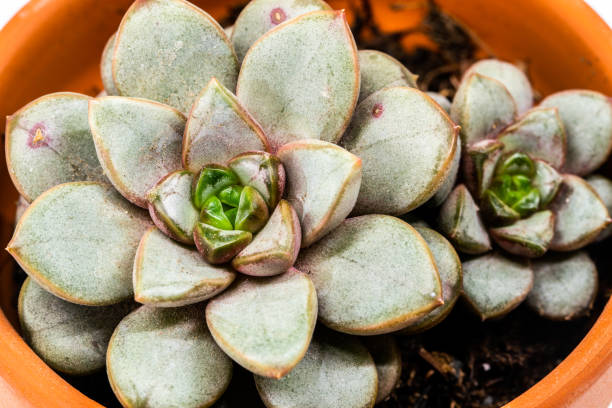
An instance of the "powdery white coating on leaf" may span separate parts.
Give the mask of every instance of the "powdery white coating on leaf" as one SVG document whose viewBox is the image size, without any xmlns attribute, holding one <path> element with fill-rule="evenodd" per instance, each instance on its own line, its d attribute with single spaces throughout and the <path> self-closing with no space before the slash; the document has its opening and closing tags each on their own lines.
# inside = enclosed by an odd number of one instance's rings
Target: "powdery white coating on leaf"
<svg viewBox="0 0 612 408">
<path fill-rule="evenodd" d="M 493 59 L 485 59 L 477 62 L 468 69 L 465 74 L 466 76 L 472 73 L 477 73 L 494 79 L 502 83 L 507 89 L 513 98 L 516 104 L 518 114 L 523 114 L 533 106 L 533 92 L 529 80 L 523 71 L 511 63 Z"/>
<path fill-rule="evenodd" d="M 248 3 L 240 13 L 236 21 L 232 32 L 231 39 L 239 61 L 243 60 L 249 49 L 256 41 L 268 31 L 289 20 L 309 12 L 320 10 L 331 10 L 331 8 L 326 2 L 319 0 L 253 0 Z"/>
<path fill-rule="evenodd" d="M 545 210 L 536 213 L 527 218 L 517 221 L 510 225 L 490 229 L 491 237 L 505 250 L 516 255 L 532 258 L 541 256 L 547 251 L 554 236 L 554 215 L 551 211 Z"/>
<path fill-rule="evenodd" d="M 136 301 L 158 307 L 177 307 L 199 302 L 212 297 L 221 292 L 232 283 L 236 274 L 228 267 L 210 265 L 202 259 L 201 255 L 194 249 L 180 244 L 167 237 L 154 226 L 146 232 L 140 243 L 135 257 L 133 275 L 134 292 Z"/>
<path fill-rule="evenodd" d="M 315 140 L 305 140 L 291 143 L 284 146 L 278 152 L 278 156 L 283 163 L 286 172 L 288 183 L 286 197 L 299 216 L 302 230 L 302 247 L 308 247 L 339 225 L 349 214 L 353 208 L 357 199 L 362 179 L 362 166 L 359 158 L 338 146 L 331 143 Z"/>
<path fill-rule="evenodd" d="M 209 328 L 218 345 L 233 359 L 242 366 L 258 375 L 278 379 L 290 372 L 303 357 L 307 350 L 315 327 L 317 316 L 317 301 L 315 289 L 309 277 L 293 269 L 282 275 L 268 279 L 247 278 L 239 282 L 227 291 L 209 302 L 206 308 L 206 320 Z"/>
<path fill-rule="evenodd" d="M 540 194 L 541 204 L 543 207 L 548 205 L 554 198 L 558 191 L 562 181 L 562 175 L 557 172 L 554 168 L 544 161 L 538 160 L 534 160 L 535 168 L 535 175 L 532 181 L 532 185 L 537 188 Z"/>
<path fill-rule="evenodd" d="M 602 201 L 605 205 L 607 209 L 609 214 L 612 214 L 612 181 L 604 176 L 598 175 L 590 175 L 586 180 L 597 193 Z M 596 240 L 600 241 L 612 235 L 612 225 L 609 225 L 599 234 Z"/>
<path fill-rule="evenodd" d="M 261 128 L 239 103 L 235 96 L 217 80 L 213 78 L 196 101 L 189 115 L 185 130 L 182 154 L 183 165 L 192 172 L 197 172 L 206 165 L 212 163 L 223 164 L 238 154 L 248 151 L 269 151 L 268 142 Z"/>
<path fill-rule="evenodd" d="M 232 362 L 215 343 L 205 323 L 204 309 L 202 304 L 179 308 L 155 308 L 148 306 L 143 306 L 124 318 L 115 331 L 110 341 L 107 356 L 107 372 L 111 386 L 115 394 L 124 407 L 164 408 L 168 407 L 197 408 L 210 406 L 221 396 L 229 384 L 232 373 Z"/>
<path fill-rule="evenodd" d="M 600 167 L 608 158 L 612 149 L 612 104 L 608 97 L 597 92 L 584 90 L 571 90 L 557 93 L 549 96 L 542 101 L 540 107 L 557 107 L 560 117 L 564 124 L 567 137 L 567 155 L 563 171 L 570 174 L 586 175 Z"/>
<path fill-rule="evenodd" d="M 117 32 L 115 32 L 109 39 L 106 44 L 102 55 L 100 68 L 102 81 L 104 88 L 105 96 L 119 95 L 119 92 L 116 87 L 114 81 L 112 70 L 113 54 L 116 41 Z"/>
<path fill-rule="evenodd" d="M 462 286 L 462 268 L 461 261 L 457 253 L 449 241 L 436 231 L 427 227 L 415 226 L 415 228 L 427 243 L 432 253 L 439 273 L 442 286 L 442 292 L 444 304 L 438 307 L 426 315 L 416 321 L 401 332 L 403 334 L 412 334 L 422 332 L 436 325 L 445 319 L 453 308 L 461 292 Z"/>
<path fill-rule="evenodd" d="M 565 161 L 566 151 L 566 138 L 564 126 L 555 108 L 537 108 L 529 111 L 515 123 L 501 133 L 498 138 L 504 145 L 504 152 L 521 152 L 527 154 L 534 159 L 540 159 L 546 161 L 556 169 L 561 169 Z"/>
<path fill-rule="evenodd" d="M 107 97 L 90 101 L 89 120 L 98 156 L 106 175 L 118 191 L 127 199 L 138 206 L 147 207 L 147 193 L 163 177 L 169 173 L 181 168 L 181 149 L 182 137 L 185 125 L 185 117 L 179 112 L 162 104 L 141 99 L 118 97 Z"/>
<path fill-rule="evenodd" d="M 426 94 L 436 102 L 446 113 L 450 114 L 451 107 L 451 103 L 448 99 L 448 98 L 441 94 L 436 92 L 426 92 Z"/>
<path fill-rule="evenodd" d="M 265 405 L 270 408 L 372 408 L 376 400 L 377 388 L 377 374 L 376 367 L 368 351 L 358 339 L 319 329 L 314 337 L 306 354 L 300 363 L 284 379 L 278 380 L 255 376 L 255 381 L 259 394 Z"/>
<path fill-rule="evenodd" d="M 405 213 L 419 206 L 433 196 L 449 174 L 458 139 L 456 127 L 443 110 L 421 91 L 406 87 L 395 87 L 381 90 L 370 96 L 358 106 L 348 131 L 342 140 L 342 146 L 363 160 L 363 179 L 355 209 L 356 214 L 380 213 L 398 215 Z"/>
<path fill-rule="evenodd" d="M 534 262 L 533 266 L 535 279 L 533 288 L 527 299 L 527 304 L 543 317 L 555 320 L 570 320 L 583 315 L 590 310 L 596 295 L 598 283 L 597 270 L 595 265 L 586 252 L 582 251 L 576 253 L 550 256 Z"/>
<path fill-rule="evenodd" d="M 233 171 L 243 185 L 252 187 L 260 194 L 270 209 L 274 209 L 283 195 L 285 187 L 286 177 L 284 168 L 278 157 L 262 151 L 252 151 L 239 154 L 227 163 L 228 167 Z"/>
<path fill-rule="evenodd" d="M 239 67 L 237 59 L 230 42 L 220 25 L 205 12 L 185 0 L 138 0 L 130 8 L 123 18 L 119 29 L 113 56 L 113 76 L 120 95 L 152 99 L 174 107 L 184 113 L 189 112 L 196 98 L 212 77 L 216 78 L 230 90 L 234 90 Z"/>
<path fill-rule="evenodd" d="M 389 333 L 406 327 L 442 304 L 442 290 L 439 275 L 432 254 L 423 238 L 408 224 L 394 217 L 382 215 L 369 215 L 348 219 L 323 239 L 308 249 L 302 250 L 296 263 L 297 269 L 309 274 L 316 288 L 319 302 L 319 320 L 335 330 L 351 334 L 366 335 Z"/>
<path fill-rule="evenodd" d="M 299 219 L 296 212 L 287 201 L 281 200 L 267 222 L 265 226 L 255 237 L 252 242 L 233 259 L 232 266 L 237 270 L 248 275 L 257 276 L 271 276 L 285 272 L 291 268 L 295 262 L 301 245 L 301 229 Z"/>
<path fill-rule="evenodd" d="M 483 320 L 501 317 L 517 307 L 527 296 L 533 285 L 533 270 L 526 264 L 511 260 L 499 254 L 488 254 L 463 263 L 463 293 L 465 298 Z"/>
<path fill-rule="evenodd" d="M 176 240 L 188 244 L 193 244 L 193 232 L 200 215 L 192 200 L 192 187 L 194 176 L 191 172 L 184 170 L 180 170 L 169 174 L 160 180 L 147 194 L 149 212 L 153 221 L 156 225 L 163 233 Z"/>
<path fill-rule="evenodd" d="M 379 336 L 368 336 L 361 338 L 370 353 L 376 366 L 378 379 L 378 389 L 376 403 L 380 403 L 388 397 L 394 389 L 400 379 L 402 365 L 400 349 L 395 338 L 391 335 L 383 335 Z"/>
<path fill-rule="evenodd" d="M 461 137 L 463 145 L 470 145 L 500 132 L 505 127 L 513 122 L 517 113 L 516 105 L 511 95 L 502 83 L 494 79 L 475 73 L 464 76 L 452 102 L 451 111 L 451 119 L 461 127 Z"/>
<path fill-rule="evenodd" d="M 385 53 L 374 50 L 359 50 L 359 61 L 361 76 L 361 84 L 359 98 L 359 103 L 372 94 L 384 88 L 390 87 L 403 86 L 417 88 L 416 80 L 417 76 L 411 73 L 400 61 Z"/>
<path fill-rule="evenodd" d="M 152 225 L 147 213 L 125 201 L 110 185 L 91 182 L 75 182 L 63 184 L 49 190 L 33 202 L 22 218 L 7 249 L 25 271 L 40 285 L 57 296 L 70 302 L 88 305 L 103 305 L 114 304 L 132 297 L 133 292 L 131 279 L 134 256 L 142 234 Z"/>
<path fill-rule="evenodd" d="M 67 374 L 78 375 L 90 374 L 105 367 L 106 348 L 115 327 L 134 307 L 132 302 L 103 307 L 92 307 L 79 305 L 67 302 L 46 291 L 29 278 L 23 284 L 19 298 L 19 317 L 24 338 L 33 350 L 52 368 Z"/>
<path fill-rule="evenodd" d="M 446 235 L 456 246 L 461 252 L 472 254 L 478 254 L 486 252 L 491 249 L 490 239 L 479 214 L 479 210 L 472 196 L 465 186 L 461 184 L 454 189 L 440 209 L 438 220 L 440 231 Z"/>
<path fill-rule="evenodd" d="M 448 174 L 436 192 L 428 202 L 432 205 L 436 207 L 444 203 L 452 191 L 456 184 L 459 172 L 462 153 L 462 145 L 458 140 Z"/>
<path fill-rule="evenodd" d="M 74 93 L 55 93 L 38 98 L 7 119 L 5 152 L 9 174 L 15 186 L 23 197 L 30 202 L 50 188 L 62 183 L 74 181 L 106 181 L 95 151 L 87 118 L 87 107 L 91 97 Z"/>
<path fill-rule="evenodd" d="M 232 26 L 225 27 L 224 30 L 225 33 L 228 38 L 231 38 L 232 35 L 234 30 L 234 25 L 230 25 Z"/>
<path fill-rule="evenodd" d="M 343 11 L 315 11 L 296 18 L 270 31 L 256 42 L 245 57 L 238 80 L 237 95 L 242 104 L 262 126 L 274 151 L 286 143 L 302 139 L 319 139 L 331 142 L 337 142 L 348 124 L 356 104 L 359 91 L 359 70 L 356 47 Z"/>
<path fill-rule="evenodd" d="M 577 176 L 565 174 L 560 189 L 555 198 L 550 204 L 548 208 L 555 213 L 555 232 L 550 248 L 556 251 L 572 251 L 583 247 L 594 241 L 602 230 L 611 223 L 611 219 L 606 207 L 595 190 L 585 181 Z"/>
</svg>

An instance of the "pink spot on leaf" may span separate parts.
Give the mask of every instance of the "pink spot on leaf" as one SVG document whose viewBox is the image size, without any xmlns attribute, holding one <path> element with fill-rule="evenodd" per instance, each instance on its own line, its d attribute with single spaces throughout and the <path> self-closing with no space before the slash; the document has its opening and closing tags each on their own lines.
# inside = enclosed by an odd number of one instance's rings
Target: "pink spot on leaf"
<svg viewBox="0 0 612 408">
<path fill-rule="evenodd" d="M 286 14 L 282 8 L 278 7 L 273 9 L 270 13 L 270 18 L 271 22 L 273 25 L 277 25 L 285 21 L 287 18 Z"/>
<path fill-rule="evenodd" d="M 48 131 L 43 123 L 37 123 L 30 129 L 27 142 L 28 146 L 33 149 L 39 148 L 44 146 L 48 146 L 49 139 L 48 135 Z"/>
<path fill-rule="evenodd" d="M 383 115 L 384 109 L 384 108 L 382 104 L 378 103 L 379 104 L 375 104 L 372 110 L 372 115 L 374 118 L 378 118 Z"/>
</svg>

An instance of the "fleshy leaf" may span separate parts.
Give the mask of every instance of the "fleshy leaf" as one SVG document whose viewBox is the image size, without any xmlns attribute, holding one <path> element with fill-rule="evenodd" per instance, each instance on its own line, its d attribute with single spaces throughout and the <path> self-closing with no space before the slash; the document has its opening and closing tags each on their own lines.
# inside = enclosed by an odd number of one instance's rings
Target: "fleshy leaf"
<svg viewBox="0 0 612 408">
<path fill-rule="evenodd" d="M 514 121 L 517 111 L 516 105 L 510 93 L 502 83 L 494 79 L 475 73 L 464 76 L 453 100 L 451 108 L 451 119 L 461 127 L 461 137 L 463 145 L 470 145 L 498 133 Z"/>
<path fill-rule="evenodd" d="M 237 17 L 231 37 L 232 43 L 238 57 L 239 61 L 243 60 L 249 49 L 255 42 L 267 32 L 284 22 L 309 12 L 321 10 L 331 10 L 330 6 L 322 0 L 252 0 L 245 6 Z"/>
<path fill-rule="evenodd" d="M 237 230 L 223 230 L 204 223 L 198 223 L 194 231 L 194 240 L 197 248 L 206 261 L 212 264 L 221 264 L 229 261 L 237 254 L 245 248 L 252 241 L 252 235 L 250 232 Z"/>
<path fill-rule="evenodd" d="M 234 30 L 234 25 L 230 25 L 230 26 L 224 28 L 224 31 L 227 37 L 230 38 L 231 38 L 232 35 Z"/>
<path fill-rule="evenodd" d="M 597 92 L 584 90 L 571 90 L 557 93 L 549 96 L 542 101 L 540 107 L 554 107 L 558 108 L 559 115 L 564 125 L 567 138 L 567 153 L 563 171 L 569 173 L 580 175 L 587 175 L 602 165 L 609 156 L 612 149 L 612 104 L 608 97 Z"/>
<path fill-rule="evenodd" d="M 301 230 L 299 220 L 295 211 L 287 201 L 281 200 L 265 226 L 255 237 L 252 242 L 233 259 L 232 264 L 235 269 L 248 275 L 257 276 L 269 276 L 283 273 L 293 266 L 299 252 L 301 241 Z"/>
<path fill-rule="evenodd" d="M 242 280 L 220 296 L 210 301 L 206 308 L 206 320 L 209 328 L 218 345 L 233 359 L 242 366 L 255 374 L 276 379 L 281 378 L 293 369 L 303 357 L 307 350 L 315 327 L 317 315 L 317 299 L 314 286 L 308 276 L 293 269 L 283 275 L 265 280 L 250 278 Z"/>
<path fill-rule="evenodd" d="M 554 168 L 544 161 L 538 160 L 534 160 L 535 168 L 535 175 L 532 181 L 534 187 L 539 190 L 541 207 L 544 208 L 553 200 L 557 193 L 562 182 L 562 177 Z"/>
<path fill-rule="evenodd" d="M 567 174 L 563 176 L 563 181 L 559 191 L 549 207 L 555 214 L 555 232 L 550 248 L 556 251 L 572 251 L 583 247 L 594 241 L 602 230 L 609 225 L 611 220 L 606 207 L 594 189 L 585 181 L 579 177 Z"/>
<path fill-rule="evenodd" d="M 240 198 L 243 188 L 243 186 L 238 185 L 234 185 L 221 190 L 218 194 L 219 198 L 222 203 L 232 207 L 239 207 Z"/>
<path fill-rule="evenodd" d="M 394 217 L 382 215 L 369 215 L 348 219 L 315 245 L 301 252 L 296 263 L 297 269 L 309 274 L 317 290 L 319 305 L 319 320 L 327 326 L 345 333 L 363 335 L 384 334 L 404 328 L 442 304 L 442 291 L 439 274 L 432 255 L 424 239 L 408 224 Z"/>
<path fill-rule="evenodd" d="M 557 254 L 546 257 L 533 263 L 534 275 L 534 286 L 527 298 L 527 304 L 539 314 L 544 317 L 555 320 L 569 320 L 582 316 L 591 309 L 597 292 L 598 283 L 597 268 L 586 252 L 581 251 L 570 254 Z"/>
<path fill-rule="evenodd" d="M 269 217 L 269 211 L 266 203 L 261 195 L 253 188 L 249 186 L 245 186 L 242 190 L 234 224 L 236 229 L 250 232 L 254 234 L 260 231 L 265 225 Z"/>
<path fill-rule="evenodd" d="M 532 269 L 525 263 L 508 259 L 499 254 L 488 254 L 463 263 L 463 294 L 470 305 L 483 320 L 502 317 L 516 307 L 525 299 L 532 287 L 534 278 Z"/>
<path fill-rule="evenodd" d="M 48 189 L 62 183 L 74 181 L 106 181 L 96 154 L 87 118 L 88 103 L 92 99 L 85 95 L 70 93 L 57 93 L 44 96 L 35 100 L 7 118 L 5 150 L 8 170 L 15 187 L 29 203 Z"/>
<path fill-rule="evenodd" d="M 521 218 L 521 214 L 510 207 L 494 192 L 490 190 L 487 190 L 481 202 L 483 208 L 483 212 L 487 219 L 497 224 L 502 224 L 513 223 Z"/>
<path fill-rule="evenodd" d="M 466 183 L 478 198 L 482 198 L 485 192 L 490 186 L 495 175 L 495 171 L 502 156 L 503 144 L 497 140 L 487 139 L 475 143 L 467 148 L 467 154 L 463 161 L 463 173 Z"/>
<path fill-rule="evenodd" d="M 400 61 L 385 53 L 374 50 L 361 50 L 358 52 L 361 77 L 361 84 L 359 98 L 359 103 L 372 94 L 384 88 L 402 86 L 417 88 L 416 80 L 417 76 L 411 73 Z"/>
<path fill-rule="evenodd" d="M 377 392 L 377 370 L 372 358 L 361 342 L 356 338 L 318 329 L 304 358 L 288 375 L 279 380 L 255 376 L 256 387 L 266 407 L 285 408 L 368 408 L 374 405 Z"/>
<path fill-rule="evenodd" d="M 423 93 L 415 89 L 404 87 L 396 87 L 383 89 L 370 96 L 358 106 L 348 131 L 342 141 L 343 147 L 363 160 L 363 178 L 355 210 L 356 214 L 379 213 L 398 215 L 405 213 L 419 206 L 433 196 L 449 174 L 457 144 L 457 129 L 443 110 Z"/>
<path fill-rule="evenodd" d="M 461 143 L 457 142 L 455 152 L 451 162 L 450 169 L 445 179 L 440 186 L 436 192 L 428 202 L 435 207 L 439 206 L 444 203 L 452 191 L 455 186 L 458 177 L 461 160 L 462 148 Z"/>
<path fill-rule="evenodd" d="M 400 380 L 402 364 L 401 357 L 401 353 L 397 342 L 393 336 L 389 335 L 382 335 L 380 336 L 371 336 L 363 337 L 364 344 L 370 353 L 376 366 L 378 378 L 378 389 L 376 401 L 377 404 L 386 399 L 391 393 Z"/>
<path fill-rule="evenodd" d="M 485 59 L 477 62 L 470 67 L 465 74 L 466 76 L 472 73 L 477 73 L 499 81 L 505 86 L 517 105 L 517 114 L 523 114 L 533 106 L 533 92 L 528 79 L 524 72 L 514 65 L 510 63 L 493 59 Z"/>
<path fill-rule="evenodd" d="M 431 98 L 448 114 L 450 114 L 451 106 L 451 102 L 443 95 L 439 93 L 435 92 L 426 92 L 427 95 Z"/>
<path fill-rule="evenodd" d="M 75 182 L 63 184 L 49 190 L 32 203 L 22 218 L 7 249 L 20 265 L 36 282 L 55 295 L 70 302 L 93 306 L 113 304 L 131 298 L 133 292 L 131 280 L 134 256 L 142 234 L 151 226 L 148 214 L 127 202 L 109 185 L 92 182 Z"/>
<path fill-rule="evenodd" d="M 520 220 L 510 225 L 491 229 L 490 232 L 495 242 L 505 250 L 513 254 L 530 258 L 542 256 L 548 249 L 553 238 L 554 232 L 554 215 L 551 211 L 545 210 L 536 213 L 525 219 Z"/>
<path fill-rule="evenodd" d="M 240 153 L 253 150 L 269 150 L 268 142 L 261 128 L 241 105 L 233 93 L 222 85 L 217 79 L 213 78 L 199 96 L 188 117 L 183 142 L 182 158 L 184 167 L 196 173 L 204 166 L 210 163 L 224 163 Z"/>
<path fill-rule="evenodd" d="M 148 407 L 152 408 L 171 407 L 207 407 L 219 399 L 229 384 L 232 374 L 232 362 L 215 343 L 205 323 L 204 308 L 200 305 L 178 308 L 155 308 L 148 306 L 142 306 L 122 320 L 116 329 L 110 341 L 107 354 L 107 372 L 110 383 L 115 394 L 124 407 Z"/>
<path fill-rule="evenodd" d="M 24 338 L 33 350 L 51 367 L 64 373 L 75 375 L 84 375 L 93 373 L 105 367 L 106 347 L 115 327 L 134 307 L 133 303 L 123 303 L 111 306 L 101 307 L 88 307 L 67 302 L 47 292 L 29 277 L 22 286 L 19 298 L 19 317 Z"/>
<path fill-rule="evenodd" d="M 438 307 L 426 315 L 416 321 L 402 331 L 401 334 L 413 334 L 425 331 L 433 327 L 441 322 L 446 318 L 453 308 L 461 292 L 462 286 L 462 268 L 461 261 L 457 253 L 449 241 L 433 229 L 415 226 L 415 228 L 427 243 L 433 255 L 437 268 L 439 272 L 442 286 L 442 292 L 444 304 Z"/>
<path fill-rule="evenodd" d="M 355 205 L 361 184 L 361 160 L 357 157 L 338 146 L 327 142 L 312 140 L 305 140 L 287 144 L 279 150 L 278 155 L 282 162 L 290 182 L 288 186 L 287 198 L 299 216 L 302 230 L 302 247 L 308 247 L 339 225 L 349 214 Z"/>
<path fill-rule="evenodd" d="M 360 81 L 357 50 L 343 11 L 315 11 L 296 18 L 268 32 L 255 43 L 245 57 L 238 80 L 237 94 L 240 101 L 262 126 L 274 151 L 288 142 L 309 138 L 337 142 L 347 126 L 357 101 Z"/>
<path fill-rule="evenodd" d="M 235 277 L 235 273 L 230 268 L 212 266 L 202 260 L 201 256 L 196 250 L 182 245 L 168 238 L 156 228 L 150 228 L 141 239 L 135 258 L 133 274 L 135 301 L 157 307 L 174 307 L 197 303 L 214 296 L 222 291 L 231 284 Z"/>
<path fill-rule="evenodd" d="M 115 85 L 113 77 L 112 68 L 112 61 L 115 44 L 117 33 L 114 33 L 109 39 L 106 44 L 102 55 L 100 68 L 102 81 L 106 94 L 103 96 L 109 96 L 120 95 Z"/>
<path fill-rule="evenodd" d="M 217 196 L 210 196 L 204 203 L 200 217 L 200 221 L 211 226 L 224 230 L 233 230 L 234 228 L 233 224 L 224 212 L 223 205 Z"/>
<path fill-rule="evenodd" d="M 192 192 L 193 202 L 196 207 L 201 209 L 209 198 L 216 195 L 226 188 L 239 183 L 239 181 L 235 173 L 233 172 L 227 167 L 221 165 L 209 164 L 201 169 L 201 170 L 194 182 Z"/>
<path fill-rule="evenodd" d="M 598 175 L 590 175 L 586 180 L 589 184 L 597 193 L 606 207 L 610 215 L 612 215 L 612 181 L 604 176 Z M 609 225 L 600 233 L 596 239 L 598 241 L 603 240 L 612 235 L 612 225 Z"/>
<path fill-rule="evenodd" d="M 89 121 L 98 157 L 106 175 L 117 190 L 127 199 L 140 207 L 147 208 L 147 193 L 163 177 L 169 173 L 181 169 L 180 151 L 185 122 L 185 117 L 179 112 L 169 107 L 155 102 L 139 99 L 112 96 L 89 101 Z"/>
<path fill-rule="evenodd" d="M 163 178 L 147 193 L 148 207 L 151 218 L 157 227 L 167 235 L 174 239 L 187 244 L 193 244 L 193 231 L 200 215 L 194 206 L 191 199 L 191 190 L 194 176 L 191 172 L 184 170 L 180 170 L 169 174 Z"/>
<path fill-rule="evenodd" d="M 250 186 L 257 190 L 267 203 L 270 210 L 274 209 L 283 195 L 285 184 L 285 171 L 278 157 L 265 152 L 247 152 L 239 155 L 231 159 L 228 164 L 243 185 Z"/>
<path fill-rule="evenodd" d="M 440 210 L 438 222 L 441 230 L 456 246 L 461 252 L 472 254 L 478 254 L 486 252 L 491 249 L 490 239 L 479 214 L 479 210 L 471 195 L 465 186 L 461 184 L 456 187 L 442 206 Z"/>
<path fill-rule="evenodd" d="M 516 122 L 507 128 L 498 136 L 498 140 L 503 143 L 505 152 L 521 152 L 527 154 L 533 159 L 540 159 L 546 161 L 556 169 L 560 169 L 563 165 L 565 161 L 566 151 L 566 138 L 564 126 L 555 108 L 537 108 L 529 111 Z"/>
<path fill-rule="evenodd" d="M 182 0 L 138 0 L 130 8 L 124 16 L 118 31 L 113 58 L 113 74 L 116 86 L 121 95 L 151 99 L 174 107 L 184 113 L 189 112 L 196 98 L 212 77 L 217 78 L 223 85 L 232 90 L 235 88 L 239 65 L 231 44 L 220 25 L 209 15 L 189 2 Z"/>
</svg>

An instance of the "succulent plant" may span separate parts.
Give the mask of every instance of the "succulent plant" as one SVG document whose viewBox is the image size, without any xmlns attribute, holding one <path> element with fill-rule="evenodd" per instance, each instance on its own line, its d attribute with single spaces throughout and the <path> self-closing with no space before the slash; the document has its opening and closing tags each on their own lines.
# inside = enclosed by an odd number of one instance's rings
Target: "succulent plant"
<svg viewBox="0 0 612 408">
<path fill-rule="evenodd" d="M 550 251 L 568 252 L 578 250 L 608 234 L 611 182 L 604 177 L 595 175 L 586 180 L 581 178 L 599 167 L 609 155 L 612 148 L 612 104 L 608 98 L 596 92 L 579 90 L 561 92 L 547 97 L 536 107 L 532 107 L 533 91 L 524 73 L 510 63 L 494 60 L 483 60 L 473 65 L 465 72 L 451 107 L 451 116 L 461 128 L 462 143 L 465 153 L 462 162 L 463 183 L 455 188 L 441 207 L 439 214 L 439 227 L 461 252 L 473 255 L 482 255 L 464 263 L 464 294 L 468 301 L 484 319 L 507 313 L 524 299 L 530 291 L 535 271 L 535 286 L 528 303 L 544 316 L 556 319 L 568 319 L 586 312 L 595 293 L 596 269 L 592 266 L 585 268 L 583 264 L 592 263 L 585 252 L 579 253 L 583 263 L 558 260 L 558 255 L 545 255 Z M 548 280 L 568 280 L 570 275 L 583 277 L 580 284 L 567 283 L 577 291 L 571 295 L 563 297 L 561 289 Z M 540 258 L 531 265 L 513 257 Z M 492 241 L 499 249 L 495 254 L 484 254 L 493 249 Z M 574 302 L 582 297 L 587 301 Z M 569 259 L 579 256 L 568 254 Z"/>
<path fill-rule="evenodd" d="M 551 96 L 532 109 L 533 92 L 525 76 L 510 64 L 493 60 L 481 61 L 468 70 L 451 105 L 442 95 L 418 91 L 416 77 L 395 58 L 374 50 L 358 50 L 343 11 L 333 11 L 324 1 L 252 0 L 230 29 L 224 30 L 208 14 L 184 0 L 136 0 L 102 54 L 101 72 L 107 96 L 93 98 L 67 92 L 42 96 L 8 119 L 6 135 L 7 164 L 25 209 L 7 249 L 29 276 L 20 293 L 19 310 L 25 339 L 49 366 L 69 374 L 88 374 L 105 366 L 115 395 L 124 407 L 213 406 L 230 384 L 234 362 L 253 373 L 258 392 L 267 407 L 370 407 L 390 395 L 401 373 L 401 357 L 391 333 L 411 334 L 427 330 L 447 317 L 462 292 L 483 319 L 502 316 L 525 299 L 541 316 L 565 320 L 584 313 L 592 304 L 598 273 L 585 251 L 528 261 L 551 250 L 574 251 L 609 234 L 612 182 L 599 175 L 581 179 L 605 161 L 612 145 L 612 105 L 598 93 L 574 90 Z M 417 208 L 440 206 L 439 233 L 408 213 Z M 457 251 L 477 257 L 460 259 Z M 501 250 L 484 255 L 496 244 Z"/>
</svg>

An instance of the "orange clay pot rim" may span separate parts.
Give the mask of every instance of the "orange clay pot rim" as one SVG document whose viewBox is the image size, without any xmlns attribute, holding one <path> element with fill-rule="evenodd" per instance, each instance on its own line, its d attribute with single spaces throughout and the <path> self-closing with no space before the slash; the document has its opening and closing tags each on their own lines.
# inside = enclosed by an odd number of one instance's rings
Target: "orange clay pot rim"
<svg viewBox="0 0 612 408">
<path fill-rule="evenodd" d="M 568 406 L 591 386 L 612 364 L 612 298 L 587 335 L 565 360 L 543 379 L 506 406 L 512 408 L 539 408 Z M 0 310 L 0 342 L 4 347 L 0 350 L 0 354 L 14 352 L 17 356 L 7 364 L 0 358 L 0 406 L 31 407 L 33 401 L 43 401 L 47 398 L 53 400 L 52 406 L 67 406 L 100 407 L 96 402 L 88 399 L 45 366 L 43 362 L 35 356 L 9 322 L 3 312 Z M 563 17 L 565 28 L 584 41 L 592 49 L 601 49 L 612 36 L 612 31 L 595 12 L 579 0 L 533 0 L 533 4 L 547 5 L 550 12 Z M 0 40 L 4 38 L 17 39 L 14 43 L 4 40 L 3 44 L 10 42 L 13 46 L 7 46 L 9 61 L 0 62 L 0 70 L 9 63 L 11 56 L 19 52 L 24 42 L 19 40 L 25 25 L 33 23 L 44 23 L 53 18 L 53 12 L 59 8 L 58 3 L 65 3 L 79 0 L 32 0 L 0 31 Z M 48 377 L 49 387 L 30 387 L 29 382 L 39 382 L 46 376 L 54 376 L 58 378 Z M 23 369 L 19 358 L 23 358 L 30 372 L 23 375 L 14 375 Z M 40 13 L 44 8 L 46 12 L 44 18 L 32 19 L 33 13 Z M 62 401 L 71 403 L 67 405 L 62 405 Z M 612 400 L 612 390 L 608 398 Z M 20 356 L 24 351 L 27 355 Z"/>
</svg>

